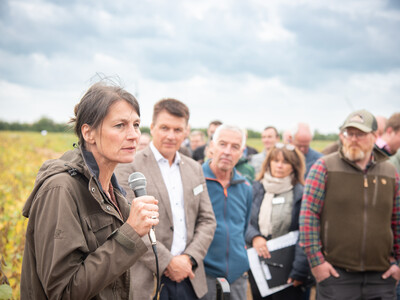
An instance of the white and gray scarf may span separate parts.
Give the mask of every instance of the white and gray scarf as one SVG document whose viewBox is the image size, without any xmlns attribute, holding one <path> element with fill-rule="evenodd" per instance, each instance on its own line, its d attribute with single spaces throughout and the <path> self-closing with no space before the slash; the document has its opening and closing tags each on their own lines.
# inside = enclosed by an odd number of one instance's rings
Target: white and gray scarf
<svg viewBox="0 0 400 300">
<path fill-rule="evenodd" d="M 285 215 L 280 215 L 275 218 L 274 219 L 280 219 L 279 222 L 282 225 L 274 224 L 273 219 L 273 199 L 277 195 L 283 196 L 287 207 L 285 211 L 280 210 L 282 214 L 284 211 L 286 215 L 290 208 L 291 211 L 293 204 L 293 195 L 292 191 L 293 187 L 292 183 L 293 175 L 290 175 L 284 178 L 280 178 L 272 177 L 270 173 L 266 171 L 261 182 L 266 192 L 265 192 L 263 200 L 260 209 L 258 219 L 259 229 L 262 235 L 265 236 L 272 235 L 273 237 L 278 234 L 278 236 L 280 235 L 277 231 L 282 231 L 282 226 L 284 227 L 283 231 L 288 230 L 291 222 L 291 213 L 288 219 Z M 285 220 L 281 219 L 284 218 Z"/>
</svg>

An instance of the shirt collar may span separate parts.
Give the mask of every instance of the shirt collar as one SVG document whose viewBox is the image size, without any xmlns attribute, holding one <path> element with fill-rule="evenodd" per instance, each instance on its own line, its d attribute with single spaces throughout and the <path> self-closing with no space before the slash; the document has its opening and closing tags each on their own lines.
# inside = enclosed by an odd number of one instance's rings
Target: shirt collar
<svg viewBox="0 0 400 300">
<path fill-rule="evenodd" d="M 239 184 L 245 182 L 247 182 L 246 181 L 245 177 L 238 173 L 235 167 L 234 167 L 231 173 L 230 178 L 230 185 Z M 203 164 L 203 166 L 206 165 L 210 175 L 207 176 L 207 177 L 215 179 L 217 179 L 214 173 L 211 168 L 210 164 L 212 160 L 213 159 L 209 159 L 208 161 Z"/>
<path fill-rule="evenodd" d="M 159 162 L 163 160 L 167 160 L 168 161 L 158 150 L 154 145 L 153 141 L 151 141 L 150 146 L 150 148 L 154 155 L 157 162 Z M 174 160 L 173 164 L 175 164 L 179 165 L 179 164 L 181 161 L 181 157 L 178 151 L 176 151 Z"/>
<path fill-rule="evenodd" d="M 391 151 L 390 147 L 385 140 L 384 140 L 380 137 L 378 137 L 376 141 L 375 142 L 375 143 L 379 148 L 384 149 L 388 152 L 391 153 Z"/>
</svg>

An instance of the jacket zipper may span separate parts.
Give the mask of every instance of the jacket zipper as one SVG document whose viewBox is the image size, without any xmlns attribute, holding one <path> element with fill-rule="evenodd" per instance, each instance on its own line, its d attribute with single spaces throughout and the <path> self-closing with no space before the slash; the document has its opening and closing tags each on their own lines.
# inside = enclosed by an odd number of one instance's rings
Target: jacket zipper
<svg viewBox="0 0 400 300">
<path fill-rule="evenodd" d="M 378 176 L 375 176 L 374 181 L 373 181 L 375 186 L 374 187 L 373 203 L 373 207 L 375 207 L 377 201 L 378 189 Z"/>
<path fill-rule="evenodd" d="M 207 177 L 206 176 L 206 180 L 208 180 L 216 182 L 222 186 L 225 199 L 224 197 L 224 222 L 227 235 L 227 240 L 226 259 L 226 271 L 225 278 L 228 278 L 229 270 L 229 243 L 230 237 L 229 232 L 229 228 L 227 224 L 227 208 L 228 192 L 227 188 L 231 185 L 231 183 L 227 183 L 229 184 L 225 187 L 222 185 L 220 181 L 215 178 Z"/>
<path fill-rule="evenodd" d="M 229 242 L 230 238 L 229 233 L 229 228 L 227 224 L 227 204 L 228 194 L 227 189 L 223 187 L 224 191 L 225 200 L 224 201 L 224 216 L 225 224 L 227 235 L 227 239 L 226 258 L 226 271 L 225 278 L 228 278 L 229 270 Z"/>
</svg>

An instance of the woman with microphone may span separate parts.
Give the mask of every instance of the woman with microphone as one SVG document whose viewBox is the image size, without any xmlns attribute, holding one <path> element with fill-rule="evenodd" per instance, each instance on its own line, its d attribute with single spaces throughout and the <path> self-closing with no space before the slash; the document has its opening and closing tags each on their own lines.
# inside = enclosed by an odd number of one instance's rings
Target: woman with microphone
<svg viewBox="0 0 400 300">
<path fill-rule="evenodd" d="M 71 120 L 74 124 L 74 130 L 79 139 L 78 145 L 58 159 L 46 161 L 38 172 L 34 188 L 23 209 L 23 215 L 29 219 L 27 229 L 21 279 L 21 299 L 129 299 L 129 269 L 147 249 L 141 238 L 148 233 L 151 227 L 158 224 L 158 211 L 157 200 L 150 196 L 135 197 L 130 207 L 124 196 L 125 192 L 121 189 L 113 173 L 118 163 L 125 163 L 133 161 L 140 134 L 140 111 L 138 102 L 131 94 L 119 87 L 100 82 L 90 87 L 81 100 L 75 107 L 75 115 Z"/>
</svg>

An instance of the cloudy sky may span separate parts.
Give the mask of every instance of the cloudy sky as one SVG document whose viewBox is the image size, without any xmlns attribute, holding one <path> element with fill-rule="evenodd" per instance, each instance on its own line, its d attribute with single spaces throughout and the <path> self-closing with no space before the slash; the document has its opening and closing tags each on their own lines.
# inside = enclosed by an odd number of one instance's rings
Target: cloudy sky
<svg viewBox="0 0 400 300">
<path fill-rule="evenodd" d="M 136 95 L 141 105 L 143 125 L 150 126 L 153 104 L 161 98 L 173 97 L 184 101 L 191 109 L 191 127 L 206 127 L 209 121 L 216 119 L 259 131 L 268 125 L 274 125 L 280 130 L 289 129 L 295 122 L 304 121 L 324 133 L 337 132 L 338 127 L 352 110 L 364 108 L 378 115 L 389 116 L 400 109 L 400 0 L 336 0 L 332 1 L 304 0 L 204 0 L 200 1 L 122 0 L 67 0 L 42 1 L 38 0 L 0 0 L 0 119 L 7 121 L 34 122 L 44 115 L 58 122 L 67 121 L 72 115 L 74 107 L 89 86 L 98 80 L 100 74 L 117 78 L 127 90 Z"/>
</svg>

